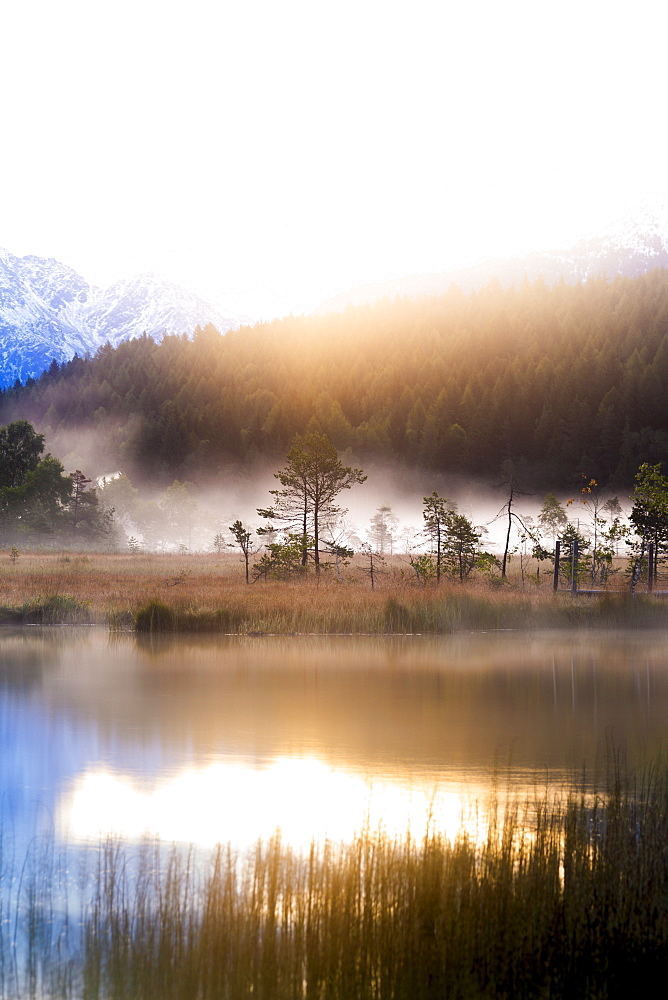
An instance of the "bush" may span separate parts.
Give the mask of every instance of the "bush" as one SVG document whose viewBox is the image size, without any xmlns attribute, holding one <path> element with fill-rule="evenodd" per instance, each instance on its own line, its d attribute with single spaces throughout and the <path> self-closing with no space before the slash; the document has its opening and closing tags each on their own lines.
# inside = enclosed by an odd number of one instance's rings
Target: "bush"
<svg viewBox="0 0 668 1000">
<path fill-rule="evenodd" d="M 135 615 L 135 627 L 138 632 L 167 632 L 176 630 L 176 621 L 174 611 L 159 600 L 154 599 L 149 601 L 139 608 Z"/>
<path fill-rule="evenodd" d="M 62 595 L 49 595 L 44 598 L 40 597 L 24 604 L 21 610 L 22 621 L 26 624 L 93 624 L 93 618 L 90 607 L 90 602 L 82 602 L 72 596 Z"/>
</svg>

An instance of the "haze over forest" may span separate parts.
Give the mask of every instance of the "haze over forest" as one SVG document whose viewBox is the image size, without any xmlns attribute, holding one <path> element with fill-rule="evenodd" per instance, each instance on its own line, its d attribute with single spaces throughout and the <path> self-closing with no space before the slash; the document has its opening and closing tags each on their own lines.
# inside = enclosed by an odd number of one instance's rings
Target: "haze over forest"
<svg viewBox="0 0 668 1000">
<path fill-rule="evenodd" d="M 101 348 L 93 358 L 54 364 L 37 380 L 8 389 L 0 397 L 0 422 L 29 418 L 58 455 L 67 434 L 94 430 L 88 472 L 95 477 L 121 468 L 134 479 L 166 485 L 175 478 L 210 483 L 231 468 L 247 471 L 259 464 L 280 462 L 296 433 L 323 432 L 351 462 L 421 468 L 443 476 L 461 474 L 494 483 L 505 460 L 511 460 L 532 486 L 570 489 L 584 472 L 611 486 L 628 487 L 640 462 L 656 463 L 668 458 L 668 421 L 661 391 L 668 375 L 668 272 L 657 270 L 640 277 L 548 287 L 541 281 L 505 291 L 496 284 L 466 296 L 454 287 L 448 295 L 419 301 L 383 302 L 334 315 L 290 318 L 219 334 L 211 325 L 189 337 L 167 335 L 159 345 L 147 337 Z"/>
<path fill-rule="evenodd" d="M 668 420 L 661 391 L 668 378 L 668 272 L 658 269 L 639 277 L 549 287 L 541 280 L 511 290 L 494 283 L 468 296 L 454 287 L 446 296 L 378 303 L 332 315 L 289 318 L 221 334 L 210 325 L 193 336 L 166 336 L 159 344 L 146 336 L 100 349 L 94 357 L 53 365 L 39 378 L 0 394 L 0 425 L 24 418 L 32 422 L 54 454 L 95 478 L 121 472 L 147 495 L 162 492 L 175 482 L 189 482 L 200 497 L 217 495 L 210 505 L 247 518 L 267 502 L 267 492 L 296 434 L 325 433 L 346 463 L 370 471 L 365 516 L 371 516 L 375 504 L 410 505 L 410 488 L 418 521 L 420 497 L 436 488 L 457 501 L 463 496 L 477 521 L 489 520 L 504 500 L 499 485 L 510 462 L 519 485 L 536 496 L 573 493 L 585 475 L 618 494 L 629 490 L 640 462 L 658 463 L 668 459 Z"/>
</svg>

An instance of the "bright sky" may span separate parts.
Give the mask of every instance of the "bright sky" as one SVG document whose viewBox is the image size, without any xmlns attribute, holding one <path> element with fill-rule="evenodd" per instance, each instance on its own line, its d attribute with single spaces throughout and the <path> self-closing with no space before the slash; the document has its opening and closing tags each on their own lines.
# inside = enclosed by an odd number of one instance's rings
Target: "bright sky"
<svg viewBox="0 0 668 1000">
<path fill-rule="evenodd" d="M 0 67 L 4 148 L 0 163 L 3 199 L 0 245 L 15 254 L 53 255 L 101 286 L 145 270 L 156 271 L 225 306 L 270 312 L 309 309 L 327 297 L 364 282 L 456 267 L 491 256 L 562 246 L 614 220 L 651 192 L 665 188 L 665 5 L 657 0 L 503 0 L 93 0 L 25 0 L 3 4 Z"/>
</svg>

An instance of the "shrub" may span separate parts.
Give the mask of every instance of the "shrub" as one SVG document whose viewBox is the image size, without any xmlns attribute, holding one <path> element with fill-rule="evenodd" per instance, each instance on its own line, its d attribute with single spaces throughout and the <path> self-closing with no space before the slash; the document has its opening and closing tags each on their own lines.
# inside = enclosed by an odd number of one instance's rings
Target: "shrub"
<svg viewBox="0 0 668 1000">
<path fill-rule="evenodd" d="M 162 602 L 152 598 L 138 609 L 135 615 L 135 627 L 138 632 L 167 632 L 176 630 L 176 618 L 173 610 Z"/>
<path fill-rule="evenodd" d="M 39 597 L 32 601 L 25 603 L 21 610 L 22 621 L 27 624 L 91 624 L 93 620 L 89 602 L 79 600 L 73 596 L 61 595 L 49 595 L 45 597 Z"/>
</svg>

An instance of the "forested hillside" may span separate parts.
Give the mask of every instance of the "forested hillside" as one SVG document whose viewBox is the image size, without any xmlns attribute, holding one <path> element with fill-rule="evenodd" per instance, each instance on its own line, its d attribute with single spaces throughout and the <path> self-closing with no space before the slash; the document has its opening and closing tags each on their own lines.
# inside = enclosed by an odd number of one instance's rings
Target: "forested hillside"
<svg viewBox="0 0 668 1000">
<path fill-rule="evenodd" d="M 541 282 L 508 291 L 493 285 L 468 296 L 455 289 L 439 298 L 378 304 L 327 316 L 291 318 L 220 335 L 210 326 L 193 338 L 167 337 L 159 346 L 147 337 L 100 350 L 93 359 L 75 359 L 59 368 L 55 363 L 38 381 L 7 390 L 0 398 L 0 424 L 26 417 L 46 435 L 91 424 L 100 427 L 125 471 L 157 480 L 214 475 L 225 465 L 283 456 L 294 434 L 313 429 L 327 434 L 338 448 L 362 463 L 377 459 L 495 478 L 504 458 L 513 458 L 537 484 L 578 482 L 583 471 L 606 483 L 629 484 L 639 463 L 668 460 L 668 410 L 663 394 L 668 384 L 668 271 L 657 270 L 635 279 L 593 280 L 583 285 L 547 287 Z"/>
</svg>

